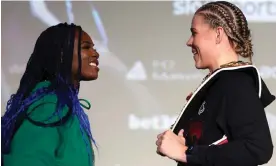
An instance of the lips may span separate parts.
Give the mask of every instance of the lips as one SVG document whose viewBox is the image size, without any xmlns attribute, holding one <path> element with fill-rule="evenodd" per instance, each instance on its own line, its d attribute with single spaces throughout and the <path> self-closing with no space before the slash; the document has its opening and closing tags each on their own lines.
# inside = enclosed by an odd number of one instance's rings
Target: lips
<svg viewBox="0 0 276 166">
<path fill-rule="evenodd" d="M 192 48 L 192 52 L 194 55 L 198 54 L 198 51 L 194 48 Z"/>
</svg>

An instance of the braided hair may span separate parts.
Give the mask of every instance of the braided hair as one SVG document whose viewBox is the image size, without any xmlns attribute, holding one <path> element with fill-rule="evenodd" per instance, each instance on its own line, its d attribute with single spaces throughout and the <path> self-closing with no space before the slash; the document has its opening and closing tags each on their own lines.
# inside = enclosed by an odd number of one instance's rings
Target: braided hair
<svg viewBox="0 0 276 166">
<path fill-rule="evenodd" d="M 71 115 L 76 115 L 80 122 L 80 129 L 83 135 L 87 134 L 95 145 L 95 142 L 91 134 L 89 121 L 87 116 L 81 107 L 78 99 L 79 85 L 77 86 L 73 85 L 72 76 L 72 65 L 75 37 L 77 33 L 79 33 L 78 46 L 78 61 L 79 65 L 78 70 L 79 79 L 81 71 L 80 43 L 82 28 L 73 24 L 62 23 L 50 27 L 41 33 L 37 40 L 32 54 L 27 64 L 26 69 L 21 79 L 19 87 L 16 93 L 12 95 L 7 104 L 5 115 L 1 119 L 1 131 L 2 145 L 1 152 L 5 154 L 10 153 L 10 143 L 14 134 L 24 119 L 27 119 L 34 124 L 39 126 L 48 127 L 58 126 L 64 124 Z M 52 116 L 59 114 L 66 105 L 69 109 L 68 113 L 57 121 L 53 123 L 38 122 L 31 119 L 26 112 L 27 108 L 34 102 L 49 94 L 55 94 L 57 97 L 57 105 L 55 113 Z M 32 91 L 39 82 L 45 81 L 46 80 L 51 82 L 50 87 L 41 88 L 32 93 Z M 90 143 L 86 141 L 87 149 Z"/>
<path fill-rule="evenodd" d="M 251 33 L 248 27 L 248 23 L 246 18 L 242 11 L 235 5 L 229 2 L 223 1 L 216 1 L 214 2 L 210 2 L 204 5 L 197 10 L 196 13 L 197 14 L 204 16 L 205 21 L 213 28 L 215 28 L 219 26 L 223 27 L 223 28 L 233 45 L 237 54 L 245 58 L 249 58 L 251 62 L 251 60 L 253 55 L 252 44 Z"/>
</svg>

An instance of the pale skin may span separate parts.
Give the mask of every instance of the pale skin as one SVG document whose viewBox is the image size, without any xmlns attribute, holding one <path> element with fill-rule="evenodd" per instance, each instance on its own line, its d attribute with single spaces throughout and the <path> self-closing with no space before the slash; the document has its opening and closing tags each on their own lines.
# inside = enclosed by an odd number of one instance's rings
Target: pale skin
<svg viewBox="0 0 276 166">
<path fill-rule="evenodd" d="M 186 157 L 185 152 L 187 149 L 187 147 L 185 145 L 185 139 L 183 136 L 184 131 L 183 129 L 179 131 L 178 135 L 174 134 L 171 130 L 168 130 L 158 135 L 157 138 L 158 138 L 156 142 L 157 148 L 157 153 L 162 156 L 166 156 L 171 159 L 174 160 L 182 162 L 186 162 Z"/>
<path fill-rule="evenodd" d="M 213 71 L 220 67 L 220 65 L 228 63 L 234 61 L 238 61 L 239 58 L 230 42 L 228 37 L 223 28 L 224 27 L 219 27 L 212 29 L 204 20 L 203 16 L 196 14 L 192 21 L 191 30 L 192 34 L 186 44 L 189 48 L 190 46 L 194 55 L 195 64 L 196 68 L 201 69 L 208 69 L 211 71 Z M 198 54 L 194 54 L 195 52 Z"/>
<path fill-rule="evenodd" d="M 228 37 L 223 28 L 224 27 L 211 28 L 209 24 L 205 21 L 203 15 L 195 14 L 192 21 L 191 28 L 192 35 L 186 43 L 188 47 L 192 48 L 193 57 L 195 62 L 195 67 L 198 69 L 207 69 L 211 72 L 217 69 L 222 65 L 230 62 L 237 61 L 239 59 Z M 184 130 L 181 130 L 178 135 L 174 134 L 171 130 L 168 130 L 158 135 L 156 143 L 157 147 L 157 153 L 162 156 L 165 156 L 173 160 L 180 162 L 187 163 L 186 153 L 187 148 L 185 144 L 186 140 L 183 136 Z"/>
</svg>

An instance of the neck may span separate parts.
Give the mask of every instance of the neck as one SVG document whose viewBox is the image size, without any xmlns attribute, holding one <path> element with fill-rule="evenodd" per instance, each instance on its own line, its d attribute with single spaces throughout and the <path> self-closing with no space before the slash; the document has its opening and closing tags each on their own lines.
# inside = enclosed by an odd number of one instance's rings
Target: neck
<svg viewBox="0 0 276 166">
<path fill-rule="evenodd" d="M 222 58 L 218 58 L 214 63 L 214 65 L 211 65 L 213 66 L 209 68 L 210 72 L 212 72 L 218 69 L 223 65 L 228 63 L 235 62 L 239 61 L 239 60 L 238 56 L 234 53 L 235 54 L 230 54 L 223 56 L 219 56 Z"/>
</svg>

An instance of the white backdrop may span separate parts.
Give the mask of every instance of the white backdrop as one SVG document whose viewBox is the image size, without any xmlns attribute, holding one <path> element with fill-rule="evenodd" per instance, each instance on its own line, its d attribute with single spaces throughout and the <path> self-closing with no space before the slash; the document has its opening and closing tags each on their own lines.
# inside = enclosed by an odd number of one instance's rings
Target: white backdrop
<svg viewBox="0 0 276 166">
<path fill-rule="evenodd" d="M 156 148 L 155 144 L 156 136 L 159 132 L 167 129 L 174 121 L 185 102 L 186 96 L 197 87 L 206 72 L 195 70 L 191 51 L 185 44 L 190 35 L 190 24 L 194 11 L 204 2 L 194 1 L 139 2 L 74 2 L 68 1 L 60 2 L 27 1 L 23 2 L 2 2 L 1 12 L 2 16 L 2 55 L 1 78 L 2 102 L 1 106 L 3 115 L 7 101 L 12 93 L 16 91 L 27 61 L 33 50 L 34 44 L 39 34 L 49 26 L 61 22 L 74 22 L 81 25 L 85 31 L 91 35 L 101 55 L 100 60 L 101 71 L 98 80 L 93 82 L 82 82 L 81 87 L 80 98 L 91 100 L 92 108 L 88 113 L 91 121 L 92 131 L 99 145 L 99 149 L 96 153 L 96 166 L 150 166 L 154 165 L 163 166 L 176 166 L 175 162 L 158 156 L 155 152 Z M 276 59 L 275 54 L 276 4 L 275 0 L 262 1 L 256 0 L 235 1 L 245 13 L 250 23 L 250 27 L 253 32 L 254 52 L 254 61 L 271 91 L 276 95 Z M 274 142 L 276 145 L 276 102 L 266 109 L 268 119 Z M 276 166 L 276 159 L 275 154 L 267 166 Z"/>
</svg>

